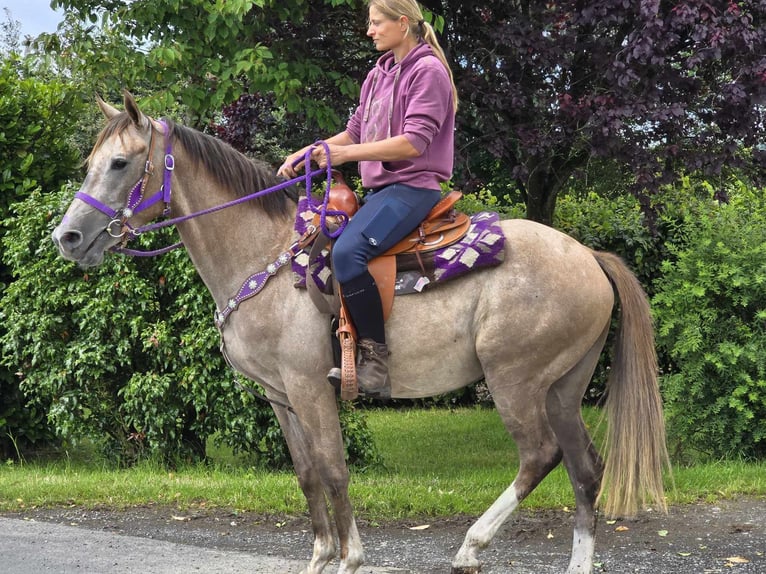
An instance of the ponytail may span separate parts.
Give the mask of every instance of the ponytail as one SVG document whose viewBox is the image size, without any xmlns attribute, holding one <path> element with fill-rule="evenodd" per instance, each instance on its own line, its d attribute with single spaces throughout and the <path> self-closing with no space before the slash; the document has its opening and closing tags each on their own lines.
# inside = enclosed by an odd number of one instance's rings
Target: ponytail
<svg viewBox="0 0 766 574">
<path fill-rule="evenodd" d="M 455 111 L 457 111 L 459 99 L 457 90 L 454 79 L 453 73 L 449 65 L 445 54 L 439 42 L 434 29 L 431 24 L 423 20 L 418 23 L 420 34 L 423 40 L 430 45 L 435 55 L 441 62 L 444 66 L 449 76 L 453 94 L 453 103 Z"/>
<path fill-rule="evenodd" d="M 433 26 L 424 20 L 420 4 L 415 0 L 367 0 L 368 7 L 374 6 L 382 13 L 393 20 L 397 20 L 402 16 L 407 17 L 410 23 L 408 32 L 416 35 L 429 45 L 436 56 L 445 68 L 450 79 L 453 97 L 453 107 L 456 112 L 458 105 L 458 95 L 452 71 L 449 65 L 444 51 L 440 45 Z"/>
</svg>

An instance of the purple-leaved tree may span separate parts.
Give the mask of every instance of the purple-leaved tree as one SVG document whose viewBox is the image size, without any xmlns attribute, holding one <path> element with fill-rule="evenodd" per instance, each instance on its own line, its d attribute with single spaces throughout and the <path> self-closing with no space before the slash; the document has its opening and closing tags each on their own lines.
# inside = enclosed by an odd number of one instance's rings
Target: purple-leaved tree
<svg viewBox="0 0 766 574">
<path fill-rule="evenodd" d="M 602 157 L 627 175 L 634 191 L 645 199 L 661 185 L 685 173 L 696 172 L 710 178 L 724 177 L 728 170 L 739 170 L 761 183 L 766 172 L 766 0 L 719 1 L 581 0 L 536 2 L 513 0 L 478 1 L 424 0 L 426 7 L 446 17 L 445 41 L 452 59 L 462 100 L 458 133 L 460 175 L 469 189 L 503 176 L 515 183 L 527 205 L 528 218 L 551 224 L 557 195 L 572 177 L 588 170 L 589 163 Z"/>
</svg>

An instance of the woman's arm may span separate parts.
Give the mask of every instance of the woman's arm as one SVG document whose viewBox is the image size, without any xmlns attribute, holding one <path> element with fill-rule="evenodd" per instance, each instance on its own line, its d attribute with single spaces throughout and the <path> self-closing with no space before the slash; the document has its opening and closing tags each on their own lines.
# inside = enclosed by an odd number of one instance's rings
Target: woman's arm
<svg viewBox="0 0 766 574">
<path fill-rule="evenodd" d="M 310 144 L 289 155 L 278 169 L 277 174 L 283 176 L 290 178 L 296 177 L 298 171 L 304 169 L 304 161 L 298 161 L 304 159 L 306 152 L 315 144 Z M 329 145 L 343 147 L 352 145 L 352 140 L 346 130 L 324 140 Z M 311 156 L 313 160 L 316 153 L 316 149 Z M 323 146 L 316 148 L 324 151 Z M 325 164 L 320 167 L 324 167 Z"/>
<path fill-rule="evenodd" d="M 350 161 L 382 161 L 386 162 L 403 160 L 419 156 L 421 152 L 416 149 L 404 135 L 399 135 L 387 139 L 371 142 L 355 144 L 348 141 L 348 143 L 336 141 L 332 138 L 327 140 L 331 163 L 334 167 Z M 326 151 L 323 146 L 319 146 L 312 152 L 312 158 L 321 168 L 327 165 Z"/>
</svg>

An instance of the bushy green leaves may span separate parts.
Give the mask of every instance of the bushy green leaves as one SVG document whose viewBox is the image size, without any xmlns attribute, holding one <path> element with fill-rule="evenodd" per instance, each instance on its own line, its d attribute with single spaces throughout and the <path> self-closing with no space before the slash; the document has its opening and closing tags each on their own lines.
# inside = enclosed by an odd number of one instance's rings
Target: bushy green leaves
<svg viewBox="0 0 766 574">
<path fill-rule="evenodd" d="M 33 60 L 23 58 L 9 50 L 0 61 L 0 238 L 5 234 L 4 219 L 11 204 L 24 198 L 35 189 L 51 190 L 57 188 L 78 169 L 78 153 L 71 137 L 76 125 L 74 121 L 81 109 L 81 104 L 73 95 L 73 85 L 63 80 L 45 79 L 45 69 Z M 27 407 L 14 379 L 13 368 L 0 369 L 0 455 L 14 456 L 31 444 L 50 438 L 42 410 L 32 407 Z M 3 252 L 0 264 L 0 296 L 13 278 L 8 266 L 8 253 Z M 1 335 L 6 325 L 0 325 Z"/>
<path fill-rule="evenodd" d="M 30 217 L 48 201 L 48 212 L 58 212 L 57 205 L 64 197 L 59 194 L 45 198 L 34 196 L 17 210 L 13 232 L 6 243 L 18 276 L 1 305 L 12 326 L 4 340 L 5 362 L 24 365 L 22 387 L 32 400 L 48 408 L 49 418 L 58 432 L 66 437 L 95 437 L 105 440 L 108 450 L 124 462 L 131 462 L 145 451 L 167 460 L 204 456 L 204 439 L 226 423 L 227 417 L 246 416 L 244 402 L 233 390 L 232 378 L 217 349 L 217 334 L 211 320 L 212 304 L 183 251 L 176 251 L 156 261 L 110 256 L 99 270 L 85 272 L 59 259 L 48 237 L 52 227 Z M 33 262 L 21 247 L 25 244 L 35 244 L 37 256 Z M 165 243 L 172 239 L 163 233 L 145 245 Z M 25 322 L 21 322 L 20 309 L 24 309 Z"/>
<path fill-rule="evenodd" d="M 715 456 L 741 456 L 759 458 L 766 456 L 766 287 L 766 203 L 762 191 L 754 191 L 742 186 L 731 194 L 731 203 L 721 205 L 711 202 L 700 206 L 700 214 L 687 226 L 685 242 L 681 247 L 671 246 L 672 257 L 664 262 L 653 303 L 657 320 L 658 342 L 671 360 L 664 377 L 664 391 L 671 429 L 679 450 L 693 449 Z"/>
<path fill-rule="evenodd" d="M 77 171 L 78 157 L 77 150 L 68 139 L 73 130 L 73 123 L 82 106 L 73 100 L 71 87 L 62 82 L 44 82 L 29 76 L 30 72 L 24 60 L 12 54 L 0 61 L 0 213 L 4 213 L 10 204 L 24 197 L 37 186 L 47 190 L 56 187 Z"/>
<path fill-rule="evenodd" d="M 127 465 L 148 454 L 168 462 L 204 457 L 206 439 L 214 435 L 236 451 L 252 453 L 271 466 L 286 466 L 289 458 L 272 409 L 240 388 L 219 352 L 219 337 L 212 320 L 214 304 L 183 249 L 155 258 L 129 258 L 113 254 L 96 270 L 83 271 L 59 258 L 49 237 L 53 227 L 73 189 L 65 188 L 60 192 L 48 194 L 35 193 L 16 207 L 4 245 L 8 261 L 17 277 L 0 302 L 0 314 L 9 331 L 1 337 L 3 363 L 13 369 L 30 404 L 45 414 L 59 435 L 70 440 L 88 436 L 102 442 L 108 454 Z M 342 411 L 350 462 L 365 465 L 375 461 L 375 449 L 364 420 L 349 407 Z M 144 250 L 174 242 L 170 232 L 140 237 Z"/>
<path fill-rule="evenodd" d="M 350 102 L 343 96 L 359 79 L 355 73 L 359 65 L 343 66 L 342 61 L 360 59 L 357 50 L 348 50 L 345 27 L 362 13 L 348 7 L 356 3 L 351 0 L 328 0 L 324 2 L 276 2 L 265 0 L 208 1 L 204 0 L 141 2 L 109 1 L 57 0 L 55 4 L 69 11 L 67 38 L 48 37 L 48 50 L 76 54 L 67 65 L 81 73 L 90 73 L 107 91 L 116 92 L 125 86 L 144 99 L 144 104 L 165 112 L 175 101 L 180 102 L 188 113 L 185 124 L 201 128 L 223 107 L 235 101 L 243 93 L 263 92 L 273 94 L 278 104 L 293 112 L 305 113 L 314 127 L 326 132 L 338 129 L 345 117 Z M 319 32 L 323 24 L 332 26 L 333 32 Z M 156 88 L 144 92 L 141 87 L 148 83 Z M 98 25 L 84 27 L 87 19 Z M 329 70 L 334 70 L 335 76 L 324 76 Z"/>
</svg>

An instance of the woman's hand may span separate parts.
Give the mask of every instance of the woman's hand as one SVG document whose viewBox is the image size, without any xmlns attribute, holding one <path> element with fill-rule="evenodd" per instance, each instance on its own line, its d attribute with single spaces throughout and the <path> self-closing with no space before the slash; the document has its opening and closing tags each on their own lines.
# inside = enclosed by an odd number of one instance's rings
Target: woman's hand
<svg viewBox="0 0 766 574">
<path fill-rule="evenodd" d="M 348 146 L 329 144 L 323 145 L 317 145 L 311 155 L 311 160 L 315 162 L 320 168 L 326 167 L 328 163 L 328 151 L 329 153 L 329 161 L 332 167 L 344 164 L 347 160 L 345 152 Z"/>
<path fill-rule="evenodd" d="M 304 159 L 307 148 L 304 148 L 289 155 L 278 169 L 277 171 L 277 175 L 289 178 L 297 177 L 299 171 L 305 169 L 305 163 Z"/>
<path fill-rule="evenodd" d="M 320 144 L 312 144 L 311 146 L 307 146 L 289 155 L 281 166 L 277 169 L 277 175 L 292 178 L 297 177 L 298 172 L 305 170 L 305 155 L 308 150 L 313 147 L 311 156 L 311 160 L 317 163 L 322 168 L 327 166 L 327 160 L 324 145 Z M 353 160 L 346 151 L 352 142 L 346 131 L 344 131 L 329 138 L 325 141 L 330 151 L 330 159 L 331 165 L 339 165 Z"/>
</svg>

